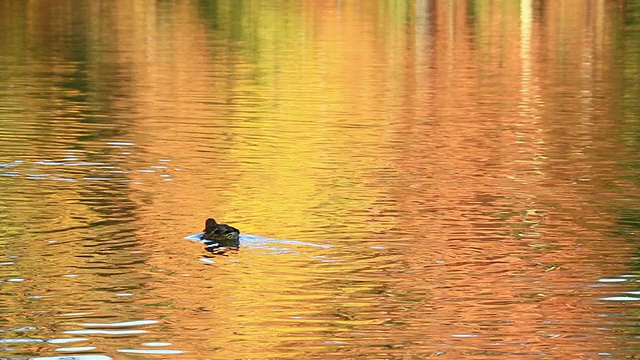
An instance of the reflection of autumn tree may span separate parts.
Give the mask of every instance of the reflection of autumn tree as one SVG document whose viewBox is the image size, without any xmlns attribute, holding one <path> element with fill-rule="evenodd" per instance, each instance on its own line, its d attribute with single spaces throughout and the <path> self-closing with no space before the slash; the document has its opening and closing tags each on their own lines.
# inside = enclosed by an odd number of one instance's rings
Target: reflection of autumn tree
<svg viewBox="0 0 640 360">
<path fill-rule="evenodd" d="M 435 298 L 465 296 L 471 287 L 440 289 L 430 268 L 423 269 L 418 266 L 434 256 L 461 261 L 475 255 L 461 250 L 463 239 L 482 238 L 481 248 L 497 257 L 491 269 L 478 268 L 478 286 L 487 286 L 506 299 L 536 295 L 523 294 L 506 279 L 488 285 L 484 280 L 510 272 L 523 273 L 539 267 L 542 281 L 551 282 L 574 276 L 544 264 L 562 263 L 576 257 L 587 258 L 602 244 L 594 244 L 568 254 L 549 248 L 533 260 L 521 258 L 533 246 L 548 246 L 542 243 L 550 240 L 560 247 L 572 246 L 576 240 L 562 231 L 570 230 L 597 237 L 595 232 L 568 219 L 575 208 L 582 217 L 592 213 L 580 204 L 596 202 L 598 198 L 566 186 L 566 176 L 579 176 L 581 165 L 565 163 L 561 174 L 554 169 L 567 150 L 565 144 L 595 143 L 599 132 L 574 132 L 584 126 L 585 116 L 566 117 L 565 111 L 584 115 L 603 104 L 566 103 L 562 92 L 598 85 L 584 76 L 588 68 L 561 78 L 550 72 L 556 66 L 572 66 L 589 50 L 587 44 L 573 40 L 591 30 L 604 37 L 604 28 L 591 29 L 582 20 L 587 12 L 608 16 L 608 8 L 580 8 L 576 16 L 534 2 L 528 41 L 531 47 L 525 54 L 521 48 L 521 10 L 517 4 L 480 3 L 469 5 L 438 6 L 433 2 L 395 12 L 351 3 L 340 9 L 316 2 L 305 3 L 298 13 L 217 2 L 218 8 L 202 10 L 219 40 L 226 37 L 241 41 L 228 68 L 240 76 L 226 89 L 236 95 L 229 100 L 237 126 L 233 145 L 221 145 L 238 168 L 202 183 L 234 202 L 212 201 L 221 205 L 217 210 L 246 220 L 248 229 L 288 237 L 289 224 L 318 228 L 356 239 L 368 232 L 367 222 L 346 222 L 345 229 L 337 230 L 330 225 L 359 216 L 373 220 L 376 227 L 383 214 L 403 214 L 384 217 L 384 228 L 407 232 L 416 243 L 403 258 L 418 269 L 395 287 L 414 290 L 416 278 L 427 279 L 422 290 L 431 292 Z M 557 317 L 554 307 L 542 301 L 522 301 L 513 317 L 515 331 L 526 333 L 540 316 Z M 562 214 L 555 213 L 546 193 L 551 186 L 563 200 Z M 455 309 L 445 309 L 438 315 L 443 319 L 456 318 Z M 575 300 L 569 296 L 552 301 L 573 305 Z M 232 181 L 226 177 L 235 171 L 243 174 Z M 242 13 L 233 26 L 226 19 Z M 480 314 L 467 313 L 464 324 Z M 410 13 L 418 8 L 427 11 L 427 15 Z M 529 62 L 525 80 L 522 62 Z M 193 195 L 194 208 L 203 201 Z M 425 32 L 414 33 L 413 25 Z M 446 271 L 435 278 L 447 278 Z M 311 231 L 304 236 L 320 236 Z M 268 221 L 259 219 L 268 213 Z"/>
<path fill-rule="evenodd" d="M 114 296 L 104 288 L 125 290 L 139 287 L 140 277 L 132 274 L 126 278 L 118 278 L 112 269 L 106 270 L 106 265 L 117 266 L 131 263 L 130 254 L 123 250 L 135 245 L 133 220 L 135 207 L 125 174 L 111 173 L 112 181 L 82 180 L 94 176 L 99 166 L 37 165 L 37 161 L 60 161 L 65 158 L 111 165 L 123 159 L 119 151 L 106 145 L 107 141 L 127 136 L 129 123 L 120 121 L 110 113 L 115 99 L 126 95 L 122 87 L 110 81 L 113 73 L 118 72 L 117 63 L 105 65 L 99 55 L 106 51 L 103 44 L 87 38 L 95 21 L 108 19 L 92 17 L 89 6 L 77 6 L 71 1 L 51 2 L 23 3 L 10 1 L 2 4 L 0 14 L 0 45 L 2 49 L 3 75 L 8 78 L 0 80 L 0 163 L 18 160 L 25 161 L 15 168 L 20 176 L 0 179 L 0 210 L 7 221 L 3 221 L 3 234 L 10 234 L 11 243 L 1 245 L 10 254 L 18 255 L 15 265 L 19 272 L 10 276 L 23 278 L 8 306 L 18 312 L 29 311 L 33 318 L 17 319 L 17 326 L 49 327 L 52 317 L 83 308 L 100 313 L 122 312 L 104 300 Z M 36 180 L 26 175 L 48 173 L 67 181 Z M 32 295 L 46 298 L 52 294 L 66 301 L 55 306 Z M 130 163 L 124 167 L 137 165 Z"/>
<path fill-rule="evenodd" d="M 168 158 L 172 168 L 180 168 L 170 186 L 122 186 L 112 182 L 57 184 L 40 198 L 26 197 L 35 206 L 12 209 L 1 205 L 17 223 L 30 223 L 34 234 L 60 229 L 80 229 L 55 236 L 70 238 L 64 247 L 49 247 L 51 264 L 27 264 L 34 277 L 47 266 L 60 267 L 89 255 L 95 263 L 125 263 L 132 251 L 147 251 L 135 258 L 160 271 L 123 277 L 119 286 L 142 286 L 150 297 L 139 301 L 160 314 L 170 305 L 179 325 L 196 323 L 226 339 L 241 335 L 275 348 L 289 345 L 277 333 L 298 334 L 286 311 L 317 301 L 306 315 L 313 318 L 307 334 L 350 335 L 349 331 L 395 329 L 409 333 L 432 328 L 431 337 L 465 330 L 454 324 L 477 324 L 481 332 L 487 307 L 508 322 L 514 344 L 520 334 L 538 334 L 540 322 L 552 318 L 574 323 L 592 310 L 573 293 L 547 294 L 550 285 L 599 277 L 599 270 L 582 265 L 609 245 L 598 240 L 613 217 L 602 215 L 620 190 L 632 194 L 638 184 L 610 171 L 611 151 L 623 138 L 625 159 L 637 152 L 637 32 L 633 26 L 635 11 L 610 2 L 487 1 L 457 2 L 332 1 L 268 2 L 222 0 L 218 1 L 138 3 L 128 1 L 100 2 L 5 2 L 0 13 L 0 46 L 5 50 L 1 61 L 13 66 L 0 91 L 14 99 L 0 126 L 3 138 L 12 139 L 0 149 L 0 161 L 16 154 L 29 159 L 48 159 L 76 149 L 93 161 L 120 161 L 129 169 L 149 158 Z M 330 270 L 309 265 L 306 258 L 274 257 L 273 263 L 262 264 L 260 254 L 241 253 L 246 263 L 261 265 L 239 269 L 222 261 L 210 271 L 175 280 L 185 269 L 184 248 L 201 250 L 178 239 L 199 229 L 209 214 L 242 227 L 243 232 L 349 246 L 326 251 L 339 258 L 349 251 L 372 255 L 365 261 L 343 262 Z M 460 312 L 456 302 L 493 292 L 497 302 Z M 0 187 L 4 199 L 25 189 L 39 189 L 32 180 L 10 180 Z M 131 141 L 139 153 L 128 159 L 103 144 L 112 139 Z M 91 274 L 83 284 L 54 278 L 52 287 L 78 290 L 106 279 Z M 387 324 L 359 316 L 358 310 L 373 308 L 384 302 Z M 402 244 L 376 256 L 366 241 Z M 393 257 L 382 267 L 390 279 L 378 279 L 382 257 Z M 295 292 L 301 286 L 319 290 L 306 297 Z M 141 173 L 120 175 L 122 180 L 145 180 Z M 525 294 L 519 278 L 533 278 Z M 611 259 L 611 272 L 625 259 Z M 33 221 L 34 214 L 43 212 L 45 222 Z M 579 248 L 576 233 L 589 240 Z M 271 304 L 269 310 L 242 307 Z M 327 255 L 319 250 L 309 250 L 310 256 Z M 214 347 L 217 339 L 205 338 L 207 346 Z M 397 325 L 414 315 L 419 321 Z M 342 295 L 339 305 L 329 300 Z M 189 292 L 176 294 L 174 286 Z M 440 308 L 424 310 L 442 301 Z"/>
</svg>

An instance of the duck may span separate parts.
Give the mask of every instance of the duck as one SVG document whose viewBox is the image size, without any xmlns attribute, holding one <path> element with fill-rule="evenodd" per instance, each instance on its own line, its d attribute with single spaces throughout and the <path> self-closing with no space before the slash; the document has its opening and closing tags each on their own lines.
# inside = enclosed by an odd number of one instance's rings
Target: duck
<svg viewBox="0 0 640 360">
<path fill-rule="evenodd" d="M 239 247 L 239 237 L 240 231 L 234 227 L 226 224 L 218 224 L 214 218 L 208 218 L 205 222 L 205 228 L 202 235 L 201 240 L 205 241 L 207 247 L 215 246 L 216 247 Z"/>
</svg>

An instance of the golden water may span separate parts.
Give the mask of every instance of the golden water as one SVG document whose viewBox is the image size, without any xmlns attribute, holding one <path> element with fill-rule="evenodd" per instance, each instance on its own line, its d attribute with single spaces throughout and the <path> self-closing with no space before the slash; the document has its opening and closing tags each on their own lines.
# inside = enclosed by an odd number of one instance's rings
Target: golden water
<svg viewBox="0 0 640 360">
<path fill-rule="evenodd" d="M 131 358 L 236 359 L 370 358 L 374 359 L 461 358 L 620 359 L 639 354 L 638 312 L 640 269 L 640 161 L 640 8 L 632 1 L 394 1 L 390 0 L 214 1 L 7 1 L 0 2 L 0 358 L 66 357 L 89 360 Z M 241 249 L 214 256 L 184 237 L 201 231 L 209 215 L 239 228 L 245 236 Z"/>
</svg>

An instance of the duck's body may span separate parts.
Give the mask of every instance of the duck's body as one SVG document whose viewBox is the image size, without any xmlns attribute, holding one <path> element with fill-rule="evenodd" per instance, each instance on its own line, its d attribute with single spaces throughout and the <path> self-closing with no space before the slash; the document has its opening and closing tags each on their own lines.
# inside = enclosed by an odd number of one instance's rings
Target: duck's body
<svg viewBox="0 0 640 360">
<path fill-rule="evenodd" d="M 205 244 L 209 242 L 208 246 L 225 247 L 239 247 L 239 230 L 226 224 L 218 224 L 214 219 L 210 218 L 206 220 L 205 227 L 201 239 L 205 241 Z"/>
</svg>

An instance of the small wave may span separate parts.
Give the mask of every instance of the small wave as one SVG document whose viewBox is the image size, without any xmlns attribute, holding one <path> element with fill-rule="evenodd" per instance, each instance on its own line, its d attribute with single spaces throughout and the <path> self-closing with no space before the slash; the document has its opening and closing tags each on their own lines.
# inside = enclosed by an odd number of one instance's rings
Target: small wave
<svg viewBox="0 0 640 360">
<path fill-rule="evenodd" d="M 313 243 L 293 240 L 282 240 L 270 238 L 262 237 L 257 235 L 245 234 L 240 234 L 240 245 L 256 245 L 259 247 L 265 244 L 279 244 L 283 245 L 304 246 L 319 248 L 332 248 L 331 245 Z M 185 237 L 185 239 L 202 243 L 206 243 L 202 238 L 202 232 L 197 234 L 193 234 Z"/>
</svg>

